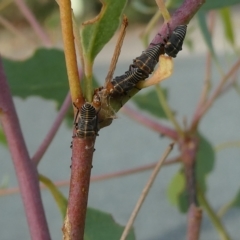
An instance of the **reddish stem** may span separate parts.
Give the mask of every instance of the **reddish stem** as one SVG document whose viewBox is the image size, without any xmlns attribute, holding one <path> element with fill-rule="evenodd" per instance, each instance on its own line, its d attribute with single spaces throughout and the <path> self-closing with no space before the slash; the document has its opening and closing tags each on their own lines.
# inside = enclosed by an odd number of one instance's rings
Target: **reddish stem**
<svg viewBox="0 0 240 240">
<path fill-rule="evenodd" d="M 22 133 L 17 115 L 11 95 L 10 90 L 5 77 L 1 60 L 0 58 L 0 120 L 7 139 L 8 145 L 12 158 L 18 181 L 25 210 L 29 228 L 30 229 L 31 239 L 38 240 L 50 240 L 50 235 L 41 199 L 39 184 L 38 179 L 38 173 L 36 168 L 30 159 Z"/>
<path fill-rule="evenodd" d="M 148 117 L 145 116 L 139 112 L 125 105 L 126 106 L 122 107 L 122 111 L 128 116 L 147 127 L 163 135 L 168 137 L 173 140 L 177 141 L 178 137 L 178 135 L 176 131 L 160 123 L 158 123 L 154 121 Z"/>
<path fill-rule="evenodd" d="M 198 207 L 197 207 L 193 204 L 191 205 L 190 205 L 188 213 L 188 220 L 187 225 L 188 223 L 187 232 L 187 240 L 195 240 L 199 239 L 201 225 L 202 217 L 202 210 Z"/>
<path fill-rule="evenodd" d="M 71 98 L 70 93 L 68 93 L 60 110 L 55 120 L 52 125 L 51 129 L 50 129 L 42 143 L 32 158 L 32 161 L 37 165 L 40 161 L 42 157 L 48 148 L 53 139 L 57 132 L 71 104 Z"/>
<path fill-rule="evenodd" d="M 187 24 L 196 13 L 203 4 L 204 4 L 205 0 L 185 0 L 181 6 L 174 12 L 171 19 L 168 23 L 171 30 L 174 30 L 177 26 Z M 153 44 L 157 44 L 163 42 L 163 39 L 166 39 L 169 33 L 169 32 L 167 24 L 166 22 L 163 26 L 161 26 L 157 34 L 154 38 L 151 43 Z"/>
<path fill-rule="evenodd" d="M 81 138 L 73 138 L 73 150 L 71 171 L 70 189 L 69 196 L 67 214 L 64 222 L 63 231 L 64 235 L 64 239 L 78 240 L 82 240 L 84 235 L 85 220 L 87 207 L 90 178 L 92 165 L 92 160 L 94 149 L 95 138 L 79 139 Z"/>
</svg>

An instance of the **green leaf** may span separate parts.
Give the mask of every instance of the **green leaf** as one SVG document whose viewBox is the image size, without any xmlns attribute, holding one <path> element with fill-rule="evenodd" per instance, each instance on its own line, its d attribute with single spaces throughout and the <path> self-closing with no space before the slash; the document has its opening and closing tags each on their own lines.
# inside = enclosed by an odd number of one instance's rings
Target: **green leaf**
<svg viewBox="0 0 240 240">
<path fill-rule="evenodd" d="M 214 149 L 210 142 L 205 138 L 203 136 L 199 135 L 199 146 L 197 154 L 197 163 L 196 167 L 197 177 L 197 183 L 201 188 L 201 189 L 204 193 L 207 189 L 206 179 L 209 173 L 214 169 L 215 155 Z"/>
<path fill-rule="evenodd" d="M 111 215 L 88 207 L 87 212 L 86 223 L 84 236 L 84 240 L 111 240 L 120 239 L 122 233 L 124 229 L 125 228 L 121 226 L 115 222 Z M 133 229 L 132 229 L 129 234 L 127 238 L 127 240 L 134 240 L 135 238 Z"/>
<path fill-rule="evenodd" d="M 205 5 L 204 3 L 201 9 L 208 10 L 217 9 L 231 6 L 237 4 L 239 4 L 240 2 L 239 0 L 226 0 L 228 1 L 224 0 L 209 0 L 211 1 L 206 1 Z"/>
<path fill-rule="evenodd" d="M 84 56 L 87 58 L 88 62 L 92 63 L 97 55 L 108 41 L 109 41 L 115 32 L 119 25 L 122 13 L 126 4 L 126 0 L 117 1 L 107 0 L 101 0 L 103 5 L 101 11 L 98 16 L 91 20 L 83 24 L 81 31 L 81 37 Z"/>
<path fill-rule="evenodd" d="M 234 201 L 230 201 L 232 202 L 231 207 L 234 208 L 232 207 L 240 208 L 240 189 L 235 196 L 233 200 Z"/>
<path fill-rule="evenodd" d="M 67 207 L 67 199 L 65 197 L 54 184 L 50 179 L 41 174 L 39 174 L 39 178 L 40 182 L 41 182 L 46 186 L 53 196 L 58 206 L 60 211 L 63 218 L 64 219 L 66 213 Z"/>
<path fill-rule="evenodd" d="M 186 183 L 184 174 L 182 170 L 179 170 L 172 179 L 169 185 L 168 184 L 167 195 L 169 200 L 173 205 L 177 205 L 178 203 L 178 199 L 180 194 L 184 191 Z"/>
<path fill-rule="evenodd" d="M 138 107 L 139 108 L 148 112 L 155 116 L 162 118 L 167 118 L 163 109 L 159 102 L 159 99 L 157 94 L 155 90 L 153 90 L 144 94 L 139 94 L 135 95 L 132 99 L 133 101 Z M 164 89 L 164 95 L 167 96 L 167 91 L 168 90 Z"/>
<path fill-rule="evenodd" d="M 38 49 L 32 57 L 24 61 L 15 61 L 7 59 L 3 59 L 3 63 L 5 72 L 13 95 L 18 97 L 25 98 L 33 95 L 42 97 L 46 99 L 56 100 L 60 104 L 64 99 L 67 93 L 68 89 L 68 84 L 66 68 L 65 64 L 65 60 L 63 51 L 58 50 L 54 49 Z"/>
<path fill-rule="evenodd" d="M 1 143 L 6 146 L 7 146 L 7 142 L 6 137 L 2 129 L 0 127 L 0 143 Z"/>
<path fill-rule="evenodd" d="M 229 8 L 224 8 L 219 10 L 220 14 L 220 15 L 222 19 L 224 30 L 225 36 L 227 40 L 228 40 L 230 44 L 234 46 L 235 42 L 234 36 L 233 25 L 231 17 L 231 13 Z"/>
<path fill-rule="evenodd" d="M 212 42 L 212 38 L 208 29 L 206 19 L 207 19 L 206 14 L 207 13 L 203 11 L 199 11 L 197 14 L 199 24 L 200 28 L 201 31 L 208 48 L 210 51 L 215 60 L 217 59 L 216 56 L 216 55 Z"/>
</svg>

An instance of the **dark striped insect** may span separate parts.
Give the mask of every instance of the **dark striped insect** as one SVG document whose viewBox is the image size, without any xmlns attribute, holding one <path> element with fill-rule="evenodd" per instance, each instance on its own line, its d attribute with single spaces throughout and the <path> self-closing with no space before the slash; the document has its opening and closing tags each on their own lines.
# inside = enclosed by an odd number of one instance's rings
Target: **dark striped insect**
<svg viewBox="0 0 240 240">
<path fill-rule="evenodd" d="M 125 74 L 120 76 L 115 77 L 111 82 L 111 83 L 113 86 L 114 87 L 110 90 L 110 94 L 113 95 L 123 95 L 135 87 L 138 82 L 145 79 L 146 77 L 142 70 L 137 68 L 134 68 L 130 70 L 125 72 Z"/>
<path fill-rule="evenodd" d="M 97 112 L 96 110 L 90 103 L 86 102 L 78 111 L 75 118 L 74 122 L 76 130 L 76 134 L 75 137 L 81 138 L 85 138 L 92 137 L 96 136 L 98 131 L 98 123 Z"/>
<path fill-rule="evenodd" d="M 178 52 L 182 50 L 182 47 L 183 43 L 186 33 L 187 25 L 180 25 L 176 27 L 170 36 L 167 40 L 165 45 L 164 46 L 165 53 L 174 58 L 177 56 Z"/>
<path fill-rule="evenodd" d="M 153 46 L 142 52 L 141 56 L 140 56 L 133 60 L 133 64 L 129 67 L 132 68 L 137 68 L 143 71 L 145 75 L 145 77 L 144 79 L 148 77 L 153 71 L 159 60 L 159 55 L 162 53 L 164 53 L 163 48 L 164 44 L 160 43 L 160 44 L 153 45 Z"/>
</svg>

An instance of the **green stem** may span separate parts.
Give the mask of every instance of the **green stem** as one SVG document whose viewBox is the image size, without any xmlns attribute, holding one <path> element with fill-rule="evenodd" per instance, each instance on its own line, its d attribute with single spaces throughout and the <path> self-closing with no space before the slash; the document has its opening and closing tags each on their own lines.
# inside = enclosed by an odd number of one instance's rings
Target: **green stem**
<svg viewBox="0 0 240 240">
<path fill-rule="evenodd" d="M 168 119 L 172 122 L 175 127 L 175 128 L 180 136 L 183 136 L 184 134 L 184 133 L 177 121 L 172 112 L 169 105 L 168 104 L 165 97 L 161 87 L 159 85 L 155 85 L 157 93 L 160 103 L 161 104 L 166 115 Z"/>
<path fill-rule="evenodd" d="M 226 230 L 221 222 L 220 218 L 217 215 L 213 210 L 209 203 L 205 197 L 203 192 L 199 189 L 198 190 L 198 198 L 201 204 L 207 213 L 212 222 L 216 229 L 219 235 L 221 240 L 229 240 L 231 239 Z"/>
</svg>

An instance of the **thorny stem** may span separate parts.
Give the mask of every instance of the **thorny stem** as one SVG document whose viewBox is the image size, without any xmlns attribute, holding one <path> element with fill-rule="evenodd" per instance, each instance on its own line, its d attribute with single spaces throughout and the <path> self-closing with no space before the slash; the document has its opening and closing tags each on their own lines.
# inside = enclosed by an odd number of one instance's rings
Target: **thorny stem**
<svg viewBox="0 0 240 240">
<path fill-rule="evenodd" d="M 53 139 L 57 132 L 68 110 L 71 104 L 71 98 L 69 93 L 68 93 L 61 108 L 58 113 L 57 117 L 56 118 L 52 125 L 51 129 L 48 132 L 42 143 L 34 155 L 33 154 L 32 160 L 36 165 L 39 163 L 42 157 L 48 148 Z"/>
<path fill-rule="evenodd" d="M 7 139 L 9 149 L 11 154 L 19 185 L 21 191 L 21 195 L 25 209 L 25 211 L 31 236 L 31 239 L 38 240 L 50 240 L 50 235 L 41 199 L 37 170 L 33 163 L 31 162 L 22 133 L 17 115 L 11 95 L 10 90 L 5 77 L 3 70 L 2 64 L 0 59 L 0 120 Z"/>
<path fill-rule="evenodd" d="M 198 197 L 201 204 L 206 211 L 210 218 L 213 224 L 217 230 L 221 240 L 229 240 L 231 239 L 224 227 L 217 215 L 216 215 L 214 211 L 210 205 L 205 197 L 203 192 L 201 191 L 203 190 L 198 189 Z"/>
<path fill-rule="evenodd" d="M 51 47 L 51 41 L 46 33 L 42 28 L 38 22 L 35 17 L 25 3 L 24 0 L 14 0 L 15 4 L 17 5 L 19 9 L 28 21 L 33 29 L 37 35 L 39 37 L 46 47 Z"/>
<path fill-rule="evenodd" d="M 126 105 L 124 105 L 121 110 L 122 112 L 136 121 L 140 123 L 158 133 L 168 137 L 173 140 L 177 141 L 178 139 L 178 135 L 176 131 L 158 122 L 156 122 L 147 117 L 135 110 Z"/>
<path fill-rule="evenodd" d="M 155 167 L 148 181 L 141 194 L 140 198 L 139 198 L 126 226 L 124 230 L 120 239 L 121 240 L 125 240 L 129 232 L 138 213 L 148 193 L 158 174 L 164 162 L 169 154 L 172 150 L 174 145 L 172 142 L 165 151 L 161 158 Z"/>
<path fill-rule="evenodd" d="M 74 102 L 78 101 L 80 106 L 82 105 L 84 100 L 83 97 L 80 85 L 79 75 L 78 72 L 77 61 L 74 42 L 73 28 L 72 19 L 72 15 L 71 4 L 70 0 L 60 0 L 59 3 L 60 11 L 60 15 L 62 30 L 63 39 L 65 56 L 67 71 L 69 83 L 72 102 Z"/>
<path fill-rule="evenodd" d="M 90 177 L 92 165 L 92 160 L 94 149 L 95 138 L 89 138 L 83 139 L 75 137 L 73 140 L 73 145 L 71 175 L 69 195 L 67 212 L 62 230 L 63 230 L 64 240 L 82 240 L 84 235 L 85 220 L 87 207 L 89 187 Z"/>
<path fill-rule="evenodd" d="M 176 129 L 177 133 L 178 131 L 179 136 L 183 137 L 184 134 L 183 131 L 178 123 L 171 110 L 167 102 L 161 87 L 158 85 L 154 86 L 156 87 L 157 94 L 161 105 L 162 106 L 167 117 L 173 124 Z"/>
</svg>

